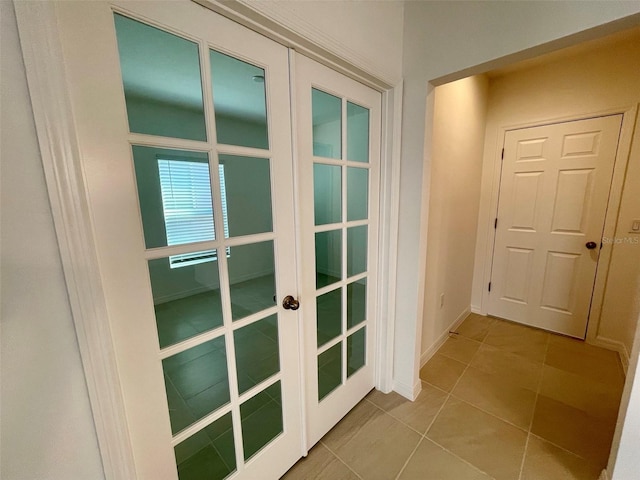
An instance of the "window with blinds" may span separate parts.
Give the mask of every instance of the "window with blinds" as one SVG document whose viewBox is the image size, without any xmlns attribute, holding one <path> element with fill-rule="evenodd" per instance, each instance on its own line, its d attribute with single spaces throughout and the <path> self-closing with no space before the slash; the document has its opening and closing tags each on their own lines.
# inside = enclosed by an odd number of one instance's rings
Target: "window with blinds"
<svg viewBox="0 0 640 480">
<path fill-rule="evenodd" d="M 162 159 L 158 159 L 158 166 L 167 242 L 168 246 L 205 241 L 215 240 L 215 235 L 209 167 L 208 163 L 195 161 Z M 175 268 L 210 261 L 216 260 L 216 250 L 211 250 L 169 256 L 170 267 Z M 221 200 L 223 215 L 223 226 L 225 237 L 229 236 L 227 216 L 227 209 L 224 172 L 224 165 L 219 165 L 219 173 L 221 189 Z"/>
</svg>

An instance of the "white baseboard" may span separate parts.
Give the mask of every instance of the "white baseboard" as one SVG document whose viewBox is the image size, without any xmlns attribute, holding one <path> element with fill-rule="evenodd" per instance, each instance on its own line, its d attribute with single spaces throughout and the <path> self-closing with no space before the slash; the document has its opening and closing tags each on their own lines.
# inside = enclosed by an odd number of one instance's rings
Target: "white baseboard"
<svg viewBox="0 0 640 480">
<path fill-rule="evenodd" d="M 470 308 L 468 307 L 445 329 L 437 340 L 425 351 L 421 354 L 420 363 L 420 367 L 424 366 L 429 360 L 445 342 L 448 339 L 450 331 L 454 331 L 464 320 L 471 312 Z"/>
<path fill-rule="evenodd" d="M 589 340 L 589 343 L 593 345 L 615 351 L 619 354 L 620 359 L 625 376 L 627 375 L 629 364 L 629 355 L 628 351 L 626 347 L 622 342 L 598 336 L 596 338 Z"/>
<path fill-rule="evenodd" d="M 422 382 L 418 379 L 417 383 L 411 386 L 405 384 L 399 383 L 394 384 L 393 390 L 397 393 L 409 400 L 413 401 L 417 398 L 420 393 L 422 388 Z"/>
<path fill-rule="evenodd" d="M 475 313 L 476 314 L 485 316 L 482 312 L 480 307 L 475 305 L 471 305 L 470 309 L 471 313 Z"/>
</svg>

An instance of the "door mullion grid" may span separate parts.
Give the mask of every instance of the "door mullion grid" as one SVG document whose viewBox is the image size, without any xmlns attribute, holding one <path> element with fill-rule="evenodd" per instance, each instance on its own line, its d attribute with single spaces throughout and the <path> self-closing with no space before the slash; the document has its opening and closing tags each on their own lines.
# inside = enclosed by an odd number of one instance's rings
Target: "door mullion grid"
<svg viewBox="0 0 640 480">
<path fill-rule="evenodd" d="M 341 237 L 342 243 L 342 261 L 341 296 L 341 347 L 342 351 L 341 384 L 345 385 L 346 381 L 347 350 L 345 333 L 347 329 L 347 288 L 346 284 L 347 272 L 347 216 L 348 212 L 347 195 L 347 153 L 347 104 L 345 98 L 341 98 L 341 159 L 342 183 L 342 225 L 341 229 L 342 233 Z"/>
<path fill-rule="evenodd" d="M 202 82 L 204 91 L 207 134 L 214 146 L 210 151 L 210 171 L 212 184 L 216 238 L 220 243 L 218 255 L 219 267 L 219 278 L 225 340 L 228 380 L 232 418 L 234 444 L 236 459 L 236 472 L 244 471 L 243 445 L 236 364 L 232 311 L 230 293 L 230 279 L 226 251 L 221 194 L 219 171 L 219 155 L 217 149 L 217 137 L 209 52 L 209 46 L 201 41 L 200 46 L 201 58 Z"/>
</svg>

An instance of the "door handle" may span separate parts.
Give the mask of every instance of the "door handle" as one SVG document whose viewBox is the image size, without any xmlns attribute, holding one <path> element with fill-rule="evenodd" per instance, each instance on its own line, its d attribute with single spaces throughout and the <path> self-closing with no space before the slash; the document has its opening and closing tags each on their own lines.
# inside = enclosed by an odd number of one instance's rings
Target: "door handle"
<svg viewBox="0 0 640 480">
<path fill-rule="evenodd" d="M 297 310 L 299 307 L 299 301 L 294 298 L 293 296 L 289 295 L 287 295 L 283 300 L 282 305 L 284 309 Z"/>
<path fill-rule="evenodd" d="M 596 242 L 590 241 L 585 244 L 586 248 L 591 250 L 596 248 L 597 246 Z"/>
</svg>

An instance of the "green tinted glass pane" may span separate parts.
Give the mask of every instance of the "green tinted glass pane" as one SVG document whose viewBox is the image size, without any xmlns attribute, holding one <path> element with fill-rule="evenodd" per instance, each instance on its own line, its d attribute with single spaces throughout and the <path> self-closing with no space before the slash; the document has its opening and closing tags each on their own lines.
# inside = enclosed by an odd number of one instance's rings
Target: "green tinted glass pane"
<svg viewBox="0 0 640 480">
<path fill-rule="evenodd" d="M 170 257 L 150 260 L 148 264 L 154 303 L 160 348 L 168 346 L 221 326 L 223 322 L 219 286 L 218 263 L 215 259 L 216 250 L 206 252 L 195 252 L 194 256 L 200 255 L 204 260 L 195 264 L 183 264 L 172 268 Z"/>
<path fill-rule="evenodd" d="M 318 356 L 318 399 L 321 400 L 342 383 L 342 343 L 338 343 Z"/>
<path fill-rule="evenodd" d="M 275 305 L 275 274 L 273 241 L 267 241 L 258 243 L 231 247 L 228 262 L 230 285 L 231 303 L 233 320 L 237 320 Z"/>
<path fill-rule="evenodd" d="M 316 89 L 312 89 L 313 151 L 314 156 L 337 159 L 341 159 L 342 117 L 341 111 L 342 105 L 341 99 Z"/>
<path fill-rule="evenodd" d="M 366 353 L 366 328 L 362 328 L 348 337 L 347 340 L 347 376 L 350 376 L 365 365 Z"/>
<path fill-rule="evenodd" d="M 347 101 L 347 160 L 362 162 L 369 162 L 369 110 L 353 103 Z"/>
<path fill-rule="evenodd" d="M 237 375 L 238 379 L 238 387 L 241 394 L 279 371 L 279 359 L 277 315 L 273 315 L 234 331 L 234 337 Z"/>
<path fill-rule="evenodd" d="M 363 226 L 353 227 L 347 229 L 347 275 L 352 276 L 366 271 L 367 267 L 367 225 Z"/>
<path fill-rule="evenodd" d="M 220 155 L 219 160 L 221 166 L 221 189 L 224 193 L 223 200 L 227 213 L 227 226 L 226 237 L 233 237 L 268 232 L 272 232 L 272 207 L 270 169 L 270 159 L 224 155 Z"/>
<path fill-rule="evenodd" d="M 200 431 L 177 445 L 175 451 L 179 480 L 222 480 L 236 469 L 235 449 L 231 413 L 228 413 Z"/>
<path fill-rule="evenodd" d="M 283 432 L 283 424 L 281 390 L 280 380 L 274 384 L 245 402 L 240 407 L 242 426 L 244 459 L 247 460 L 265 446 L 278 435 Z"/>
<path fill-rule="evenodd" d="M 347 286 L 347 327 L 349 329 L 365 320 L 366 318 L 366 278 L 364 278 L 348 285 Z"/>
<path fill-rule="evenodd" d="M 121 69 L 130 132 L 195 140 L 206 141 L 206 132 L 200 71 L 199 48 L 197 44 L 177 36 L 118 14 L 114 15 Z"/>
<path fill-rule="evenodd" d="M 224 337 L 219 337 L 162 360 L 165 379 L 165 384 L 168 401 L 172 433 L 175 434 L 230 401 L 225 344 Z"/>
<path fill-rule="evenodd" d="M 340 280 L 342 269 L 341 257 L 342 257 L 342 230 L 335 230 L 326 232 L 319 232 L 315 234 L 315 250 L 316 272 L 316 287 L 321 288 L 336 282 Z"/>
<path fill-rule="evenodd" d="M 214 240 L 215 236 L 213 209 L 208 158 L 207 153 L 165 149 L 152 147 L 132 146 L 138 195 L 146 248 L 151 248 Z"/>
<path fill-rule="evenodd" d="M 341 171 L 341 167 L 315 163 L 314 166 L 314 205 L 315 225 L 320 225 L 340 222 L 342 218 L 342 205 L 341 194 L 342 190 Z"/>
<path fill-rule="evenodd" d="M 210 57 L 217 139 L 217 143 L 265 149 L 269 149 L 265 87 L 265 73 L 263 69 L 224 54 L 210 50 Z"/>
<path fill-rule="evenodd" d="M 363 168 L 359 168 L 347 167 L 347 220 L 351 221 L 367 219 L 368 205 L 368 170 Z"/>
<path fill-rule="evenodd" d="M 317 297 L 317 346 L 323 345 L 342 333 L 342 295 L 342 291 L 339 287 L 338 289 L 324 294 Z"/>
</svg>

